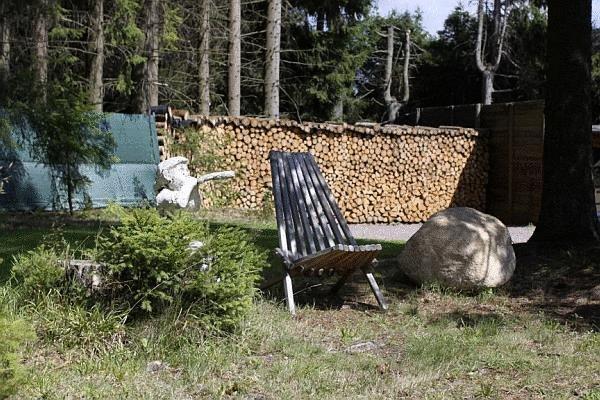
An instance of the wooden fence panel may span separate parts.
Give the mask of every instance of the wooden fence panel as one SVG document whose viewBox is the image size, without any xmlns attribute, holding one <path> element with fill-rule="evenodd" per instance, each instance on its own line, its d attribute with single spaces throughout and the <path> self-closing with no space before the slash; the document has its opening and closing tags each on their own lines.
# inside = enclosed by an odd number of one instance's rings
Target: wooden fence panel
<svg viewBox="0 0 600 400">
<path fill-rule="evenodd" d="M 506 224 L 524 224 L 537 222 L 541 202 L 543 137 L 544 125 L 544 101 L 534 101 L 532 102 L 506 103 L 487 105 L 478 104 L 417 109 L 418 125 L 431 126 L 448 125 L 477 128 L 488 133 L 489 141 L 489 169 L 487 193 L 487 212 L 498 217 Z"/>
</svg>

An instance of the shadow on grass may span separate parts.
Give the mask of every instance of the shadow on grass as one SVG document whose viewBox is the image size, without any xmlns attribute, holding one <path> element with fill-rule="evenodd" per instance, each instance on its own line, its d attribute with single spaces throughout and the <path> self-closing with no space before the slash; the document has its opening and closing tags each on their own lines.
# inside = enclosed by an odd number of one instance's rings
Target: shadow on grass
<svg viewBox="0 0 600 400">
<path fill-rule="evenodd" d="M 516 298 L 527 298 L 527 303 L 523 306 L 531 311 L 542 312 L 576 329 L 600 331 L 600 247 L 586 247 L 557 250 L 549 249 L 537 250 L 525 245 L 514 245 L 517 257 L 517 265 L 514 276 L 506 287 L 509 296 Z"/>
<path fill-rule="evenodd" d="M 56 222 L 56 224 L 47 226 L 43 224 L 37 225 L 11 225 L 0 223 L 0 285 L 10 277 L 10 272 L 14 257 L 20 253 L 33 249 L 47 240 L 49 234 L 58 234 L 71 244 L 73 248 L 92 248 L 95 242 L 95 238 L 101 228 L 99 223 L 92 224 L 78 225 Z"/>
<path fill-rule="evenodd" d="M 493 312 L 477 312 L 457 311 L 453 311 L 448 313 L 437 314 L 428 322 L 431 324 L 445 324 L 449 323 L 459 328 L 463 328 L 486 329 L 491 330 L 506 325 L 506 317 L 500 314 Z"/>
</svg>

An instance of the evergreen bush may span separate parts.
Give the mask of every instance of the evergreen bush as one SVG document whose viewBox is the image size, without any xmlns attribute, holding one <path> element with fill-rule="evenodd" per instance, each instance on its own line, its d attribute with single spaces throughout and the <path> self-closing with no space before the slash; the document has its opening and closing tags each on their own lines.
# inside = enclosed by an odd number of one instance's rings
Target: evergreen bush
<svg viewBox="0 0 600 400">
<path fill-rule="evenodd" d="M 128 211 L 120 209 L 120 223 L 110 229 L 107 235 L 98 239 L 98 259 L 107 265 L 108 284 L 116 298 L 122 300 L 132 311 L 141 310 L 149 313 L 158 311 L 172 303 L 175 298 L 182 299 L 182 304 L 208 326 L 220 329 L 230 329 L 237 325 L 251 307 L 259 272 L 267 265 L 266 256 L 250 243 L 245 232 L 231 228 L 222 228 L 210 233 L 207 225 L 184 212 L 162 217 L 155 209 L 135 209 Z M 195 251 L 190 248 L 190 242 L 202 243 Z"/>
</svg>

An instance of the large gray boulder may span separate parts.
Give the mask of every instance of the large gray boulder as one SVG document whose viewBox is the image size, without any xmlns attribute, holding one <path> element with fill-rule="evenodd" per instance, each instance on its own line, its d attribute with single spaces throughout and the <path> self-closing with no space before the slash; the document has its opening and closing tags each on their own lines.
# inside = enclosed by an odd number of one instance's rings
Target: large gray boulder
<svg viewBox="0 0 600 400">
<path fill-rule="evenodd" d="M 499 219 L 470 208 L 459 207 L 447 209 L 434 214 L 409 240 L 398 258 L 399 266 L 402 272 L 417 283 L 438 283 L 443 286 L 458 289 L 470 290 L 503 285 L 510 279 L 515 269 L 516 259 L 508 229 Z"/>
</svg>

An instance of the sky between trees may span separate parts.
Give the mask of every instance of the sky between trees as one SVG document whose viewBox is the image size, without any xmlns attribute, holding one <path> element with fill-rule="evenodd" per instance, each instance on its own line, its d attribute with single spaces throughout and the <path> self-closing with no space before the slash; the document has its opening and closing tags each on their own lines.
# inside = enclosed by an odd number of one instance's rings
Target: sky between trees
<svg viewBox="0 0 600 400">
<path fill-rule="evenodd" d="M 462 3 L 467 9 L 473 13 L 476 11 L 476 2 L 473 0 L 459 1 L 461 0 L 436 0 L 432 1 L 414 0 L 377 0 L 377 5 L 380 15 L 385 16 L 394 9 L 401 13 L 407 10 L 411 13 L 419 8 L 423 11 L 423 25 L 426 31 L 435 35 L 438 31 L 443 29 L 444 22 L 447 17 L 458 4 Z M 592 0 L 592 20 L 595 27 L 600 27 L 600 0 Z"/>
</svg>

